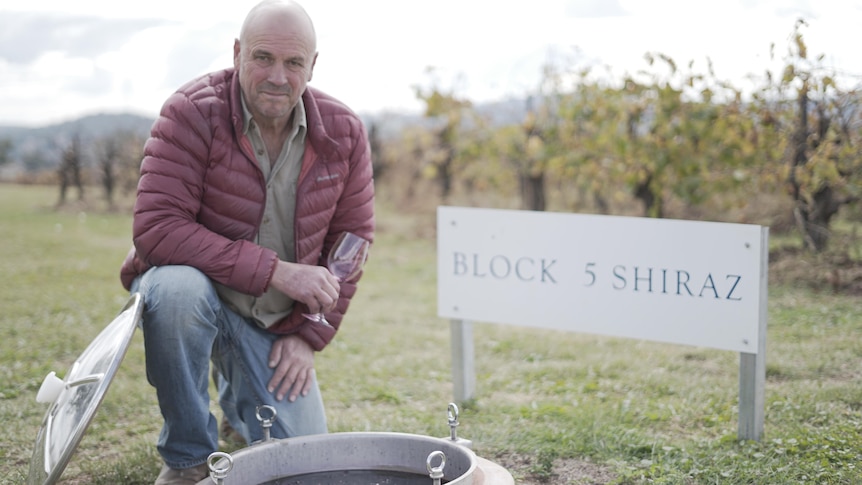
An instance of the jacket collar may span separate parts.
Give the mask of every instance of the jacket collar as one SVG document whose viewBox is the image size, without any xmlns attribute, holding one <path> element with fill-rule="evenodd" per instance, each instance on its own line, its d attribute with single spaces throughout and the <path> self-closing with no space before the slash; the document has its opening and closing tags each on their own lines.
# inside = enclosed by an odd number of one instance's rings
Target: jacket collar
<svg viewBox="0 0 862 485">
<path fill-rule="evenodd" d="M 302 97 L 306 113 L 306 120 L 308 129 L 307 134 L 308 139 L 318 153 L 322 155 L 324 159 L 330 159 L 334 158 L 337 152 L 338 144 L 328 134 L 317 102 L 320 92 L 312 87 L 307 87 Z"/>
<path fill-rule="evenodd" d="M 307 128 L 307 142 L 313 146 L 315 152 L 321 155 L 324 160 L 333 159 L 337 152 L 337 143 L 327 133 L 317 101 L 320 92 L 314 88 L 308 86 L 302 96 L 302 100 L 305 109 Z M 229 103 L 231 112 L 231 120 L 238 138 L 244 137 L 244 120 L 241 91 L 238 72 L 233 68 L 229 68 L 232 72 Z"/>
</svg>

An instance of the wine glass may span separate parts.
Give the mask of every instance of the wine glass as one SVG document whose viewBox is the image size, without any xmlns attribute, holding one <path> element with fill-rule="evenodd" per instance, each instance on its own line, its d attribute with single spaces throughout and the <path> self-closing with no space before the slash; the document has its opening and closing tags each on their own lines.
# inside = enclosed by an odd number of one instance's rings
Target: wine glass
<svg viewBox="0 0 862 485">
<path fill-rule="evenodd" d="M 368 250 L 370 245 L 369 241 L 351 232 L 345 232 L 340 235 L 331 249 L 327 257 L 327 267 L 332 274 L 341 282 L 346 281 L 356 276 L 361 270 L 366 260 Z M 324 314 L 322 312 L 314 314 L 303 314 L 303 316 L 314 322 L 320 323 L 327 326 L 332 327 L 330 323 L 325 319 Z"/>
</svg>

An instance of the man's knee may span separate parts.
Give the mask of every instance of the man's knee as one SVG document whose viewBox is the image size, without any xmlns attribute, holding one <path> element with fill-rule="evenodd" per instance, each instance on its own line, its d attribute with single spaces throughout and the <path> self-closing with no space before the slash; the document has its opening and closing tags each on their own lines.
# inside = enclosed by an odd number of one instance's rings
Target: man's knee
<svg viewBox="0 0 862 485">
<path fill-rule="evenodd" d="M 194 299 L 204 297 L 214 290 L 211 282 L 207 276 L 197 269 L 189 266 L 175 265 L 153 267 L 140 276 L 141 281 L 137 288 L 145 297 L 149 296 L 151 300 L 161 300 Z"/>
<path fill-rule="evenodd" d="M 197 269 L 189 266 L 172 265 L 152 268 L 142 275 L 133 290 L 138 291 L 142 294 L 146 309 L 146 313 L 150 315 L 163 314 L 174 316 L 193 312 L 208 320 L 217 310 L 219 299 L 211 281 L 207 276 Z"/>
</svg>

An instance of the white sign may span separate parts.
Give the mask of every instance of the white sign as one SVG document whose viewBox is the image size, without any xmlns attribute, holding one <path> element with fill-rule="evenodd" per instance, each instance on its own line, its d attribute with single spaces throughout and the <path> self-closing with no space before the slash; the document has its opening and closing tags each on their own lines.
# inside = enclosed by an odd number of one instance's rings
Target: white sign
<svg viewBox="0 0 862 485">
<path fill-rule="evenodd" d="M 761 299 L 766 268 L 763 255 L 768 229 L 754 225 L 508 210 L 438 207 L 438 314 L 442 317 L 556 329 L 692 345 L 756 354 L 759 350 Z"/>
</svg>

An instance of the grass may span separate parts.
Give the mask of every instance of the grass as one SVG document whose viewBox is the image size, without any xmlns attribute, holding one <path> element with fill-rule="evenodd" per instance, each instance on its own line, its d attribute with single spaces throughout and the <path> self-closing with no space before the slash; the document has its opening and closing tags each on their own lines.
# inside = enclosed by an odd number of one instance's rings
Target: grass
<svg viewBox="0 0 862 485">
<path fill-rule="evenodd" d="M 858 385 L 862 355 L 862 307 L 857 296 L 818 292 L 805 285 L 782 284 L 770 287 L 765 436 L 759 443 L 737 441 L 738 356 L 731 352 L 484 323 L 474 326 L 478 392 L 474 400 L 462 404 L 460 436 L 471 439 L 478 454 L 507 466 L 519 483 L 596 483 L 582 474 L 568 472 L 571 463 L 590 463 L 614 484 L 862 483 L 862 434 L 862 386 Z M 44 375 L 54 369 L 62 377 L 73 361 L 120 309 L 128 297 L 119 284 L 118 267 L 129 247 L 131 217 L 94 210 L 52 210 L 55 189 L 0 185 L 0 384 L 0 484 L 25 483 L 34 441 L 46 408 L 33 399 Z M 448 322 L 436 316 L 436 257 L 432 217 L 406 215 L 381 206 L 377 241 L 359 292 L 336 340 L 316 360 L 331 431 L 393 431 L 448 437 L 446 411 L 452 395 Z M 138 332 L 111 388 L 60 482 L 67 484 L 151 484 L 161 464 L 153 446 L 161 424 L 154 393 L 145 380 L 142 338 Z"/>
</svg>

